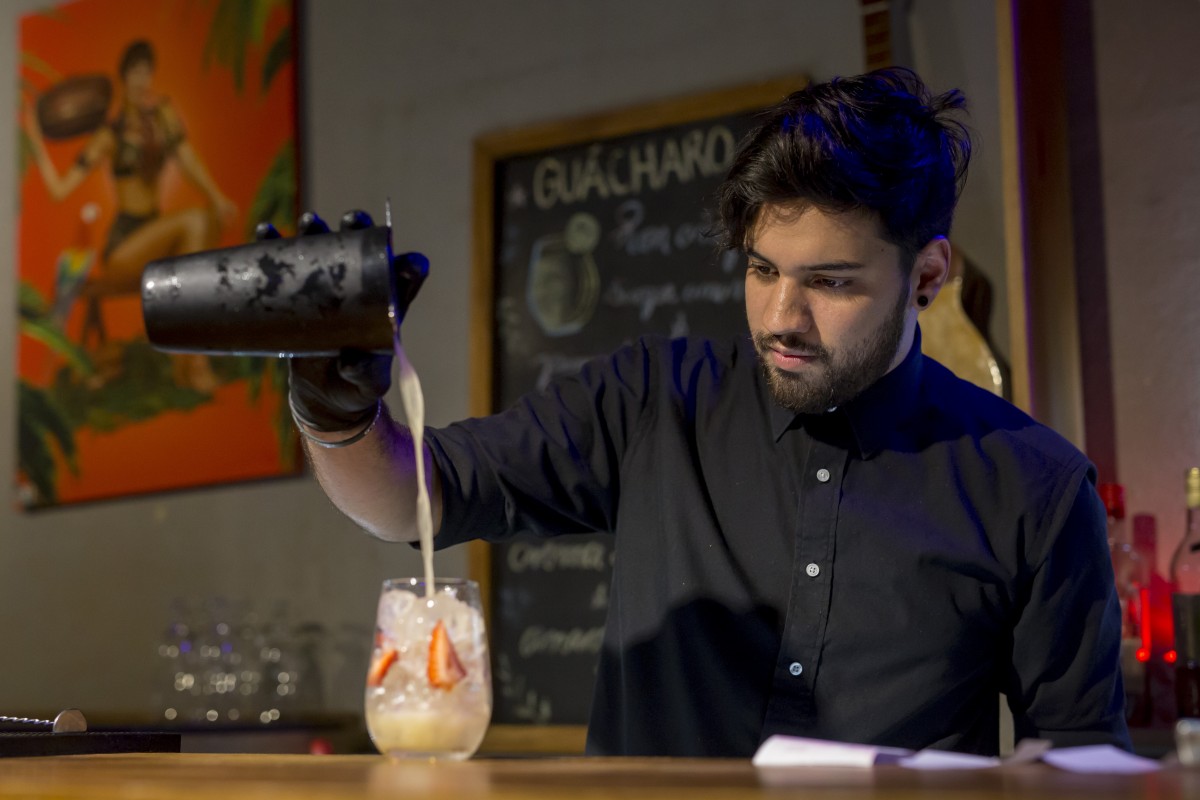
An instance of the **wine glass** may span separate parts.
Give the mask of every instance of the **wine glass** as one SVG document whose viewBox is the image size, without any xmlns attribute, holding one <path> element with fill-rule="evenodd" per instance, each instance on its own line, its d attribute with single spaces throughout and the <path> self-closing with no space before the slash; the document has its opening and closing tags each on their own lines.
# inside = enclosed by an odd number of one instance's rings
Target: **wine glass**
<svg viewBox="0 0 1200 800">
<path fill-rule="evenodd" d="M 374 647 L 366 681 L 365 716 L 368 731 L 378 751 L 396 759 L 409 758 L 467 760 L 478 748 L 491 718 L 492 700 L 489 653 L 477 582 L 464 579 L 435 579 L 432 593 L 426 590 L 426 581 L 415 577 L 384 580 L 377 612 Z"/>
</svg>

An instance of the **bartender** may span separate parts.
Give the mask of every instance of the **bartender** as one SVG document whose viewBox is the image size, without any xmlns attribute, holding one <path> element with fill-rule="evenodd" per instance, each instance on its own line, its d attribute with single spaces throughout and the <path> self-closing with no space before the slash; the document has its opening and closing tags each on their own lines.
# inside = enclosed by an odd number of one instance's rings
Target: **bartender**
<svg viewBox="0 0 1200 800">
<path fill-rule="evenodd" d="M 946 282 L 951 256 L 947 238 L 972 149 L 957 90 L 933 97 L 912 71 L 891 69 L 808 86 L 769 110 L 742 145 L 718 194 L 722 244 L 744 255 L 748 335 L 734 341 L 644 338 L 526 397 L 504 412 L 427 431 L 424 450 L 438 548 L 478 539 L 501 542 L 521 530 L 544 536 L 609 531 L 618 542 L 609 610 L 588 731 L 587 751 L 607 755 L 749 756 L 768 735 L 784 734 L 903 747 L 997 754 L 1001 693 L 1012 710 L 1017 738 L 1041 737 L 1060 746 L 1104 742 L 1129 747 L 1118 664 L 1120 620 L 1094 466 L 1070 443 L 1004 401 L 958 378 L 922 353 L 918 318 Z M 347 350 L 338 358 L 292 360 L 290 399 L 318 480 L 337 507 L 383 540 L 416 540 L 414 440 L 382 402 L 392 373 L 389 357 Z"/>
</svg>

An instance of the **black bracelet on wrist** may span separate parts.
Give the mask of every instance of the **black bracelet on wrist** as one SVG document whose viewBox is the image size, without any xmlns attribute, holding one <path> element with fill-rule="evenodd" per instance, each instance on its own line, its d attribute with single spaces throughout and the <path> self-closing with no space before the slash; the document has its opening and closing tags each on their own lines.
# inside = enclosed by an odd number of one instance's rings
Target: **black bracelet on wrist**
<svg viewBox="0 0 1200 800">
<path fill-rule="evenodd" d="M 316 445 L 326 449 L 332 449 L 344 447 L 355 443 L 366 437 L 374 427 L 381 416 L 383 405 L 382 399 L 377 400 L 374 414 L 369 423 L 358 432 L 345 439 L 333 441 L 328 441 L 318 438 L 308 431 L 309 426 L 297 412 L 289 395 L 288 400 L 289 408 L 298 431 L 305 438 Z"/>
</svg>

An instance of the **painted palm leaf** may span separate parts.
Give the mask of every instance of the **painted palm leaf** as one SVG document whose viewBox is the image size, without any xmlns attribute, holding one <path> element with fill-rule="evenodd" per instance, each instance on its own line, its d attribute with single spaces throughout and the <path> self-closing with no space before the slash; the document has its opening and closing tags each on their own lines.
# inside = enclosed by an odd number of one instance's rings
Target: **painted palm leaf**
<svg viewBox="0 0 1200 800">
<path fill-rule="evenodd" d="M 67 418 L 48 392 L 33 386 L 24 380 L 18 380 L 18 472 L 32 484 L 37 494 L 32 505 L 51 505 L 57 501 L 57 473 L 51 445 L 56 443 L 73 474 L 78 474 L 74 435 Z"/>
<path fill-rule="evenodd" d="M 289 25 L 281 30 L 272 44 L 265 58 L 262 70 L 261 91 L 265 94 L 268 90 L 273 79 L 277 72 L 291 60 L 292 48 L 292 30 Z"/>
<path fill-rule="evenodd" d="M 264 41 L 266 24 L 271 12 L 275 7 L 285 5 L 288 0 L 219 0 L 204 48 L 203 63 L 206 69 L 213 61 L 231 70 L 236 90 L 241 93 L 245 83 L 245 71 L 247 51 L 251 45 L 261 45 Z"/>
<path fill-rule="evenodd" d="M 90 359 L 84 350 L 67 337 L 60 325 L 56 323 L 46 302 L 34 287 L 26 281 L 20 281 L 18 285 L 18 306 L 19 328 L 21 333 L 41 342 L 66 361 L 72 369 L 85 376 L 93 374 L 94 368 Z"/>
<path fill-rule="evenodd" d="M 281 148 L 261 182 L 251 204 L 247 217 L 246 239 L 253 239 L 255 226 L 262 221 L 270 222 L 282 231 L 293 227 L 296 210 L 296 167 L 293 143 L 290 139 Z"/>
</svg>

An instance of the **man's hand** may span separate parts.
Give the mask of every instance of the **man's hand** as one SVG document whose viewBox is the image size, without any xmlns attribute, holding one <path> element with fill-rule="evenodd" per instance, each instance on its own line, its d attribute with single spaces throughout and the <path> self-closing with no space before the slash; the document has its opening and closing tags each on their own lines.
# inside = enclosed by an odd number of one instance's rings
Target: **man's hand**
<svg viewBox="0 0 1200 800">
<path fill-rule="evenodd" d="M 379 401 L 390 387 L 392 356 L 345 348 L 337 357 L 313 357 L 293 358 L 289 360 L 289 401 L 297 418 L 308 427 L 319 432 L 338 432 L 360 427 L 373 419 Z"/>
<path fill-rule="evenodd" d="M 379 402 L 391 385 L 392 355 L 345 348 L 337 357 L 299 357 L 289 359 L 289 401 L 297 420 L 316 432 L 340 432 L 359 428 L 373 420 Z M 400 324 L 427 271 L 427 260 L 418 253 L 398 255 L 393 266 L 398 284 L 395 302 L 396 324 Z M 305 212 L 298 222 L 298 235 L 316 235 L 330 232 L 329 228 L 315 213 Z M 343 216 L 340 226 L 344 230 L 361 229 L 372 226 L 372 219 L 364 211 L 351 211 Z M 261 239 L 278 236 L 272 226 L 263 224 L 256 231 L 256 238 Z"/>
</svg>

